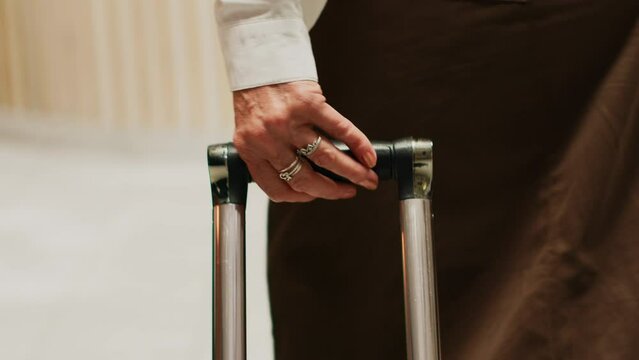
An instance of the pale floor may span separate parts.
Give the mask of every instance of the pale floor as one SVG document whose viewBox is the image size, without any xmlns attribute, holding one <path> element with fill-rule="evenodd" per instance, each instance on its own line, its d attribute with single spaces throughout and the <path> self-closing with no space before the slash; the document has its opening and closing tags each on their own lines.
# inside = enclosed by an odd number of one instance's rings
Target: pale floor
<svg viewBox="0 0 639 360">
<path fill-rule="evenodd" d="M 205 158 L 205 144 L 228 139 L 228 129 L 214 136 L 135 133 L 102 132 L 65 125 L 44 125 L 38 121 L 16 122 L 5 115 L 0 118 L 0 360 L 38 359 L 99 359 L 207 360 L 211 358 L 211 260 L 210 197 Z M 248 359 L 272 360 L 272 346 L 266 289 L 265 263 L 265 224 L 266 200 L 253 185 L 249 196 L 247 240 Z"/>
</svg>

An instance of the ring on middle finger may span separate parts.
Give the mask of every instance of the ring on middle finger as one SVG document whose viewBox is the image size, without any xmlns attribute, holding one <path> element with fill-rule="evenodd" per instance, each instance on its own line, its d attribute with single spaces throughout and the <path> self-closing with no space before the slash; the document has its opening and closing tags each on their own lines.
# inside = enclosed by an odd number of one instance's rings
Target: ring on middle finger
<svg viewBox="0 0 639 360">
<path fill-rule="evenodd" d="M 312 143 L 308 144 L 307 144 L 305 148 L 301 148 L 297 150 L 297 154 L 301 156 L 309 157 L 318 149 L 320 144 L 322 140 L 321 136 L 317 136 L 317 137 Z"/>
</svg>

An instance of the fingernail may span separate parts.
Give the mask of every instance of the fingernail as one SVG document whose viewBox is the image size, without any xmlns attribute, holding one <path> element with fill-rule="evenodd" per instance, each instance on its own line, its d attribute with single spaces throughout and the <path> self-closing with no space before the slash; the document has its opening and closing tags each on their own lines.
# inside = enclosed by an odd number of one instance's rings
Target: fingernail
<svg viewBox="0 0 639 360">
<path fill-rule="evenodd" d="M 355 196 L 356 194 L 356 189 L 352 188 L 347 189 L 349 190 L 344 191 L 344 197 L 347 198 L 351 198 Z"/>
<path fill-rule="evenodd" d="M 366 152 L 364 155 L 364 159 L 366 163 L 366 165 L 370 168 L 374 167 L 376 163 L 376 154 L 373 152 Z"/>
<path fill-rule="evenodd" d="M 377 187 L 377 183 L 371 180 L 367 179 L 358 184 L 370 190 L 375 190 Z"/>
</svg>

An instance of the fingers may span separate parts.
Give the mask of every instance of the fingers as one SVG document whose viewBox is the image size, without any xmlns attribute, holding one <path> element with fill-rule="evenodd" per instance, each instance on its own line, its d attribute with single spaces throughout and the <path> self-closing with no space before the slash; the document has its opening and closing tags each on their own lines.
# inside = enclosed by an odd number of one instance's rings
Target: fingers
<svg viewBox="0 0 639 360">
<path fill-rule="evenodd" d="M 277 152 L 280 154 L 290 154 L 286 156 L 275 157 L 270 161 L 273 168 L 277 173 L 277 179 L 284 184 L 286 184 L 293 190 L 299 193 L 303 193 L 316 198 L 322 198 L 331 200 L 349 198 L 355 196 L 356 190 L 352 184 L 338 183 L 314 171 L 306 161 L 302 158 L 302 169 L 287 183 L 279 177 L 279 171 L 288 168 L 295 161 L 296 157 L 294 150 L 290 150 L 283 147 Z"/>
<path fill-rule="evenodd" d="M 351 198 L 356 195 L 356 190 L 353 185 L 344 183 L 338 183 L 314 171 L 306 161 L 303 160 L 302 170 L 289 182 L 289 186 L 296 191 L 304 193 L 314 197 L 332 200 Z"/>
<path fill-rule="evenodd" d="M 312 118 L 312 123 L 336 139 L 345 143 L 361 163 L 366 165 L 370 168 L 375 166 L 377 159 L 376 154 L 368 138 L 352 123 L 327 103 L 324 103 L 319 107 L 317 116 Z"/>
<path fill-rule="evenodd" d="M 333 145 L 330 141 L 322 140 L 317 148 L 308 158 L 315 164 L 347 179 L 353 183 L 371 190 L 376 189 L 378 184 L 378 177 L 373 171 L 342 152 Z M 307 144 L 311 143 L 317 138 L 317 134 L 313 131 L 309 129 L 300 133 L 296 145 L 300 148 L 305 148 Z"/>
<path fill-rule="evenodd" d="M 262 161 L 258 161 L 246 162 L 250 172 L 254 180 L 273 202 L 309 202 L 316 198 L 306 193 L 294 191 L 284 180 L 280 179 L 278 172 L 274 170 L 270 163 L 264 160 Z"/>
<path fill-rule="evenodd" d="M 245 162 L 254 180 L 274 202 L 306 202 L 318 197 L 328 199 L 340 199 L 353 197 L 356 192 L 355 186 L 348 184 L 339 184 L 315 172 L 305 160 L 300 171 L 288 182 L 280 178 L 280 171 L 287 168 L 295 161 L 296 157 L 294 145 L 287 145 L 275 139 L 265 136 L 262 141 L 249 143 L 240 137 L 234 138 L 234 142 L 242 158 Z"/>
</svg>

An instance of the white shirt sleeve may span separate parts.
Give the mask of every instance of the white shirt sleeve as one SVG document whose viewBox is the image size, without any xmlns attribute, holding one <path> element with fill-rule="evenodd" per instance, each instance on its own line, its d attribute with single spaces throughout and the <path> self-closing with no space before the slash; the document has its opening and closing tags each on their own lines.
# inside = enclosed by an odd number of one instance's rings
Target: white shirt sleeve
<svg viewBox="0 0 639 360">
<path fill-rule="evenodd" d="M 300 0 L 216 0 L 216 15 L 221 43 L 230 84 L 232 90 L 238 90 L 265 85 L 301 80 L 318 80 L 307 26 L 304 21 L 304 16 Z M 311 17 L 310 22 L 315 20 Z"/>
</svg>

